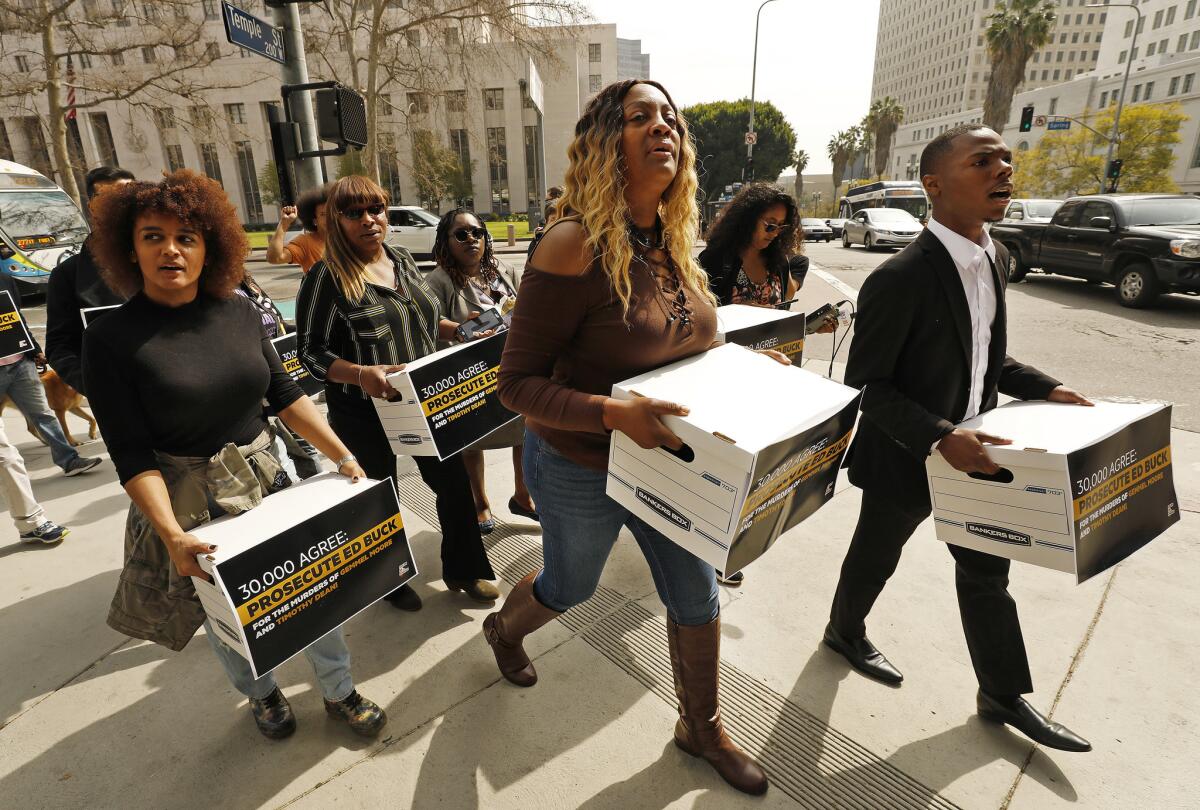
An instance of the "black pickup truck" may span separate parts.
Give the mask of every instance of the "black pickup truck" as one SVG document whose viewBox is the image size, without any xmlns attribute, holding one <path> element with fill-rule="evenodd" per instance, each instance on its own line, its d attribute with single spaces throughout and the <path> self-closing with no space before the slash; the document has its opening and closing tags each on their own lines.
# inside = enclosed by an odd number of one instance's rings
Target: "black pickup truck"
<svg viewBox="0 0 1200 810">
<path fill-rule="evenodd" d="M 1020 282 L 1033 267 L 1045 273 L 1077 277 L 1093 283 L 1107 282 L 1115 285 L 1119 303 L 1129 307 L 1151 307 L 1162 292 L 1175 292 L 1200 296 L 1200 198 L 1188 195 L 1158 194 L 1112 194 L 1068 198 L 1047 224 L 1006 220 L 991 225 L 991 238 L 1005 245 L 1010 255 L 1008 273 L 1010 282 Z"/>
</svg>

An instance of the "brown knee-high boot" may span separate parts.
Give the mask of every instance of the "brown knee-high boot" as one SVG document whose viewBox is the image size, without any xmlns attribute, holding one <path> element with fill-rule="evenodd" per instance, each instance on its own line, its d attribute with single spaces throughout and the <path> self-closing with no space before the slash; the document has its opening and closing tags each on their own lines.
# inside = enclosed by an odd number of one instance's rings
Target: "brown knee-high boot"
<svg viewBox="0 0 1200 810">
<path fill-rule="evenodd" d="M 538 681 L 534 666 L 522 648 L 522 638 L 562 614 L 542 605 L 534 595 L 533 584 L 538 571 L 534 571 L 522 579 L 508 595 L 500 611 L 488 615 L 484 620 L 483 629 L 486 640 L 492 648 L 499 668 L 503 676 L 513 684 L 524 687 L 530 687 Z"/>
<path fill-rule="evenodd" d="M 696 626 L 680 625 L 668 619 L 668 639 L 680 716 L 675 726 L 674 741 L 686 753 L 706 759 L 722 778 L 739 791 L 759 796 L 768 790 L 768 779 L 761 767 L 747 754 L 735 745 L 723 728 L 718 700 L 720 621 L 719 617 L 707 624 Z"/>
</svg>

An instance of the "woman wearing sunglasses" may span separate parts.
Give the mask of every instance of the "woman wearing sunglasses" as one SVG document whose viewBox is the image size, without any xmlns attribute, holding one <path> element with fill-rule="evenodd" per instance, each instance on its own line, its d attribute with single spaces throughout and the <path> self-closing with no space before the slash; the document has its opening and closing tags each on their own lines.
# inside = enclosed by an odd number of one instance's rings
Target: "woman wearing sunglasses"
<svg viewBox="0 0 1200 810">
<path fill-rule="evenodd" d="M 494 253 L 490 236 L 477 217 L 465 209 L 457 208 L 443 215 L 437 227 L 433 255 L 436 267 L 425 280 L 438 299 L 444 315 L 454 321 L 464 321 L 487 309 L 494 309 L 508 324 L 516 302 L 521 273 L 499 259 Z M 484 450 L 511 448 L 514 470 L 514 494 L 507 504 L 510 513 L 534 520 L 539 520 L 532 499 L 526 487 L 522 470 L 524 419 L 518 419 L 464 450 L 462 456 L 469 475 L 481 534 L 491 533 L 495 527 L 485 486 Z"/>
<path fill-rule="evenodd" d="M 436 350 L 437 340 L 451 340 L 459 323 L 444 318 L 436 296 L 428 289 L 408 251 L 384 244 L 388 229 L 386 192 L 373 181 L 362 176 L 347 176 L 331 185 L 325 215 L 326 251 L 302 281 L 296 304 L 300 358 L 313 376 L 324 381 L 330 422 L 373 480 L 396 475 L 396 459 L 371 400 L 397 395 L 385 376 Z M 456 456 L 440 462 L 436 457 L 414 457 L 423 481 L 435 493 L 442 536 L 441 553 L 444 581 L 449 589 L 464 591 L 475 601 L 490 602 L 499 597 L 475 516 L 470 484 L 462 459 Z M 406 585 L 386 597 L 396 607 L 409 611 L 421 608 L 419 596 Z"/>
<path fill-rule="evenodd" d="M 798 287 L 788 271 L 788 260 L 799 252 L 802 233 L 798 227 L 798 211 L 792 197 L 769 183 L 754 183 L 746 186 L 725 206 L 706 234 L 707 248 L 699 255 L 699 262 L 708 274 L 711 288 L 720 305 L 737 304 L 773 306 L 792 299 Z"/>
</svg>

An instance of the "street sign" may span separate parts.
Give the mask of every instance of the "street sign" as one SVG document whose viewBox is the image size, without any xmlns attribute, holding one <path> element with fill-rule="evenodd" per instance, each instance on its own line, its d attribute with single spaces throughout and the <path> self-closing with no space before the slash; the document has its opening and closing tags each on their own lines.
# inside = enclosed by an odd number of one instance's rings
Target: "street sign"
<svg viewBox="0 0 1200 810">
<path fill-rule="evenodd" d="M 227 39 L 230 43 L 259 54 L 283 65 L 286 61 L 283 33 L 282 30 L 230 4 L 222 1 L 223 16 Z"/>
<path fill-rule="evenodd" d="M 1046 126 L 1047 122 L 1046 116 L 1042 115 L 1034 116 L 1033 123 L 1034 126 L 1040 128 Z"/>
<path fill-rule="evenodd" d="M 751 146 L 756 145 L 758 139 L 757 132 L 747 132 L 745 135 L 745 144 Z"/>
<path fill-rule="evenodd" d="M 1047 129 L 1052 131 L 1055 130 L 1070 130 L 1071 121 L 1067 119 L 1055 119 L 1057 120 L 1052 120 L 1047 123 Z"/>
</svg>

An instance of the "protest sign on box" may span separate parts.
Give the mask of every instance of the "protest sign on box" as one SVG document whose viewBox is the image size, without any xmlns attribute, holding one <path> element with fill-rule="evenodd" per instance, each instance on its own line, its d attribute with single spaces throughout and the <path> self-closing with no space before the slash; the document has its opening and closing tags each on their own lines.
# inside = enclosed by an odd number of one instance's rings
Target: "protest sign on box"
<svg viewBox="0 0 1200 810">
<path fill-rule="evenodd" d="M 1153 402 L 1098 402 L 1092 407 L 1044 402 L 1012 402 L 964 422 L 961 426 L 1012 440 L 1012 446 L 987 446 L 988 454 L 1002 470 L 993 475 L 963 473 L 950 466 L 935 450 L 926 464 L 938 540 L 999 556 L 1073 574 L 1078 584 L 1120 562 L 1180 519 L 1172 475 L 1170 433 L 1171 406 Z"/>
<path fill-rule="evenodd" d="M 284 369 L 307 396 L 314 396 L 323 390 L 323 383 L 312 376 L 301 362 L 298 356 L 298 335 L 293 332 L 274 339 L 271 342 L 281 360 Z"/>
<path fill-rule="evenodd" d="M 393 401 L 373 400 L 392 449 L 397 455 L 450 457 L 518 417 L 501 404 L 496 390 L 501 356 L 505 345 L 506 333 L 502 333 L 445 349 L 407 364 L 404 370 L 388 376 L 388 381 L 400 395 Z"/>
<path fill-rule="evenodd" d="M 716 338 L 726 343 L 733 343 L 756 351 L 770 349 L 779 351 L 789 357 L 795 365 L 801 365 L 806 331 L 805 314 L 765 307 L 731 304 L 717 308 L 718 325 Z"/>
<path fill-rule="evenodd" d="M 199 598 L 219 638 L 249 661 L 256 677 L 263 676 L 418 573 L 406 536 L 393 480 L 354 483 L 336 473 L 324 473 L 265 498 L 261 505 L 240 515 L 220 517 L 189 532 L 201 541 L 218 546 L 215 552 L 197 556 L 202 569 L 214 579 L 212 583 L 193 577 Z"/>
<path fill-rule="evenodd" d="M 612 396 L 620 400 L 643 396 L 679 403 L 690 409 L 688 416 L 664 416 L 663 421 L 685 444 L 679 451 L 641 448 L 624 433 L 614 432 L 610 448 L 606 493 L 679 545 L 722 571 L 736 572 L 765 553 L 781 534 L 810 516 L 832 497 L 840 463 L 850 440 L 859 401 L 858 391 L 793 366 L 786 366 L 740 346 L 730 344 L 614 385 Z"/>
<path fill-rule="evenodd" d="M 1 290 L 0 295 L 0 359 L 5 359 L 28 352 L 34 348 L 33 340 L 11 294 L 6 290 Z"/>
</svg>

